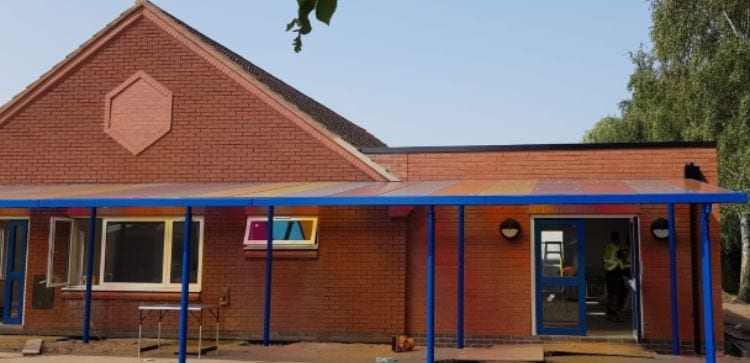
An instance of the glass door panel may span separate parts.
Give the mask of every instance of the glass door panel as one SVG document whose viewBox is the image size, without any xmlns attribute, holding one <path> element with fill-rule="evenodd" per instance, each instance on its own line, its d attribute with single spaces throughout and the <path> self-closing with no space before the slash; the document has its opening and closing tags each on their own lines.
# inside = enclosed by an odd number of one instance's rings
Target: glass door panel
<svg viewBox="0 0 750 363">
<path fill-rule="evenodd" d="M 583 233 L 583 222 L 576 220 L 536 220 L 535 243 L 536 277 L 536 294 L 537 330 L 539 334 L 562 335 L 585 335 L 585 279 Z"/>
<path fill-rule="evenodd" d="M 547 285 L 542 288 L 542 326 L 548 328 L 556 328 L 577 329 L 580 325 L 580 321 L 578 303 L 578 287 L 574 286 L 557 286 Z"/>
<path fill-rule="evenodd" d="M 4 298 L 2 322 L 5 324 L 22 324 L 23 300 L 27 237 L 27 221 L 12 221 L 8 223 L 8 236 L 5 256 L 6 262 L 6 278 L 4 290 Z"/>
</svg>

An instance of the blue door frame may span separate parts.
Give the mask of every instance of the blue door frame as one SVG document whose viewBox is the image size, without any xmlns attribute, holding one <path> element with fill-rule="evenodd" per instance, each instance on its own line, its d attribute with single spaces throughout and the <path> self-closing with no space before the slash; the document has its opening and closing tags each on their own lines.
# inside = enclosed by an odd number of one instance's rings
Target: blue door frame
<svg viewBox="0 0 750 363">
<path fill-rule="evenodd" d="M 6 277 L 4 291 L 2 320 L 3 324 L 22 324 L 23 302 L 26 265 L 26 257 L 28 222 L 25 220 L 15 220 L 8 223 L 8 231 L 5 254 L 6 262 Z M 17 291 L 17 295 L 13 295 L 13 286 L 18 286 Z M 15 243 L 18 239 L 19 243 Z"/>
<path fill-rule="evenodd" d="M 535 219 L 535 240 L 534 244 L 535 264 L 536 288 L 535 298 L 536 304 L 536 326 L 537 334 L 548 335 L 586 335 L 586 305 L 585 260 L 584 225 L 582 220 L 578 219 Z M 565 276 L 547 277 L 543 276 L 543 269 L 541 245 L 541 231 L 546 226 L 562 226 L 560 225 L 575 226 L 577 244 L 576 248 L 577 270 L 575 276 Z M 578 327 L 552 327 L 544 326 L 543 291 L 545 286 L 564 287 L 577 287 L 578 315 Z M 563 300 L 569 297 L 563 296 Z"/>
</svg>

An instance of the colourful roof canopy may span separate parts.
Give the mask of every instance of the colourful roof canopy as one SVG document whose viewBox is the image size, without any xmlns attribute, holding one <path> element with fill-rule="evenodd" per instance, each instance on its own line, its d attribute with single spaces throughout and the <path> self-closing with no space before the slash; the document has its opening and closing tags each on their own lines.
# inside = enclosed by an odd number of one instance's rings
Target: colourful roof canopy
<svg viewBox="0 0 750 363">
<path fill-rule="evenodd" d="M 465 180 L 386 182 L 273 182 L 205 183 L 115 184 L 0 185 L 0 207 L 34 208 L 57 207 L 93 207 L 182 206 L 206 207 L 239 206 L 286 206 L 305 205 L 328 206 L 379 205 L 497 205 L 520 204 L 648 204 L 671 203 L 747 203 L 747 195 L 690 179 L 648 179 L 626 180 L 594 179 L 536 179 L 532 180 Z"/>
</svg>

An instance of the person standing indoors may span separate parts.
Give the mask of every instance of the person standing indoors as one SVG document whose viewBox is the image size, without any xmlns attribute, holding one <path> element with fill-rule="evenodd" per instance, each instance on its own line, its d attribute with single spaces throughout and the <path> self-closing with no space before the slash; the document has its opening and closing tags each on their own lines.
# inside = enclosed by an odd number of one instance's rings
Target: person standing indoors
<svg viewBox="0 0 750 363">
<path fill-rule="evenodd" d="M 613 322 L 620 322 L 624 321 L 619 317 L 619 312 L 625 291 L 625 284 L 623 278 L 623 274 L 624 264 L 623 259 L 624 255 L 620 247 L 619 233 L 615 231 L 610 233 L 610 241 L 605 248 L 603 258 L 606 275 L 607 298 L 606 301 L 606 319 Z"/>
</svg>

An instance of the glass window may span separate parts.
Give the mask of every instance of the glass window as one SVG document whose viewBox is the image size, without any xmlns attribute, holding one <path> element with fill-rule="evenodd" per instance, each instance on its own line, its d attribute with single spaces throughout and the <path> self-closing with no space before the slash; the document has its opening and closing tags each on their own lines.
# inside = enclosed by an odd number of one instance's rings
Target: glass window
<svg viewBox="0 0 750 363">
<path fill-rule="evenodd" d="M 148 283 L 161 283 L 163 279 L 163 267 L 165 240 L 165 222 L 108 222 L 106 226 L 106 233 L 103 280 L 105 282 Z"/>
<path fill-rule="evenodd" d="M 170 282 L 179 284 L 182 280 L 182 260 L 185 222 L 174 222 L 171 254 L 171 273 Z M 199 266 L 199 257 L 200 223 L 191 223 L 190 260 L 190 283 L 196 283 L 197 281 Z"/>
<path fill-rule="evenodd" d="M 49 248 L 47 277 L 46 282 L 48 287 L 57 286 L 63 286 L 69 283 L 70 254 L 72 226 L 73 220 L 66 218 L 52 218 L 50 227 Z"/>
<path fill-rule="evenodd" d="M 86 272 L 88 264 L 88 260 L 87 255 L 89 239 L 89 218 L 78 218 L 73 220 L 73 230 L 71 240 L 70 284 L 74 286 L 81 286 L 86 284 Z M 96 220 L 94 244 L 93 269 L 92 285 L 97 285 L 99 282 L 101 248 L 102 246 L 102 219 L 98 218 Z"/>
<path fill-rule="evenodd" d="M 177 217 L 129 217 L 97 219 L 95 242 L 94 248 L 92 285 L 109 290 L 159 290 L 172 291 L 179 290 L 181 279 L 182 253 L 184 220 Z M 66 219 L 53 217 L 50 235 L 50 250 L 48 270 L 59 286 L 81 287 L 86 284 L 87 250 L 89 239 L 89 218 Z M 202 265 L 203 221 L 202 217 L 195 217 L 192 222 L 190 275 L 191 291 L 199 291 Z M 61 282 L 59 275 L 64 274 L 67 269 L 67 281 Z M 60 255 L 64 252 L 68 257 L 64 263 Z"/>
<path fill-rule="evenodd" d="M 274 249 L 280 248 L 293 249 L 312 249 L 317 248 L 317 217 L 274 217 L 272 233 Z M 259 217 L 248 217 L 245 236 L 244 247 L 247 249 L 261 249 L 266 248 L 268 233 L 268 223 L 267 218 Z"/>
</svg>

